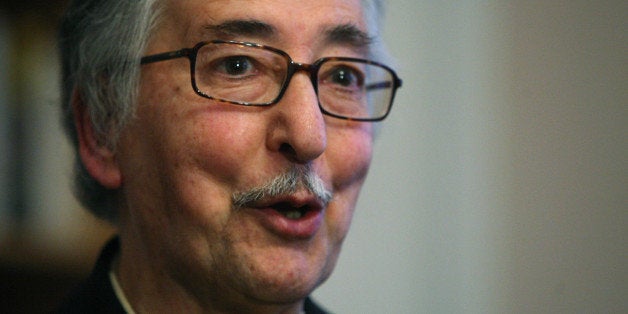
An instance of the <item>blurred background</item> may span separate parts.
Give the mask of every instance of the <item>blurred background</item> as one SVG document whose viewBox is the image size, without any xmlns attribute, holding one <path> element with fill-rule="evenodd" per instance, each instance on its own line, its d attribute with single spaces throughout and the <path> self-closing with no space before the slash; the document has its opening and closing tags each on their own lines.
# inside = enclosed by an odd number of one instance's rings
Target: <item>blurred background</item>
<svg viewBox="0 0 628 314">
<path fill-rule="evenodd" d="M 110 228 L 83 211 L 73 197 L 71 190 L 71 179 L 73 154 L 60 126 L 60 65 L 56 42 L 57 26 L 66 1 L 3 0 L 0 5 L 0 313 L 48 313 L 70 289 L 89 272 L 103 242 L 112 234 Z"/>
<path fill-rule="evenodd" d="M 371 173 L 361 196 L 353 224 L 334 275 L 314 295 L 322 304 L 337 313 L 628 313 L 628 2 L 607 0 L 455 1 L 389 0 L 383 36 L 396 60 L 395 67 L 404 81 L 389 119 L 384 122 L 378 139 Z M 48 312 L 69 289 L 88 273 L 100 248 L 113 231 L 83 211 L 72 196 L 70 187 L 72 153 L 59 125 L 59 70 L 55 31 L 65 1 L 4 0 L 0 7 L 0 312 L 19 313 Z"/>
</svg>

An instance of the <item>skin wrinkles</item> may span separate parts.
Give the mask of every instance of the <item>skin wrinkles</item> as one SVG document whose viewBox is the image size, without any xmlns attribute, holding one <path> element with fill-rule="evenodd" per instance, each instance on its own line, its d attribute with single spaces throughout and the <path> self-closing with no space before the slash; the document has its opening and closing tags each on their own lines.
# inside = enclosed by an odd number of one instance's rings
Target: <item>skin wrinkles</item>
<svg viewBox="0 0 628 314">
<path fill-rule="evenodd" d="M 121 253 L 118 272 L 122 288 L 133 306 L 148 312 L 184 310 L 188 312 L 252 312 L 257 313 L 298 312 L 304 298 L 330 275 L 351 221 L 356 200 L 369 168 L 372 151 L 372 124 L 341 120 L 321 115 L 310 79 L 302 73 L 295 74 L 282 100 L 272 107 L 254 108 L 224 104 L 199 97 L 190 87 L 188 62 L 185 58 L 143 65 L 139 102 L 135 118 L 121 134 L 116 160 L 122 176 Z M 333 54 L 359 54 L 355 50 L 335 42 L 339 37 L 330 35 L 330 24 L 347 35 L 347 24 L 364 31 L 359 1 L 324 0 L 313 2 L 304 1 L 295 6 L 289 0 L 245 2 L 250 9 L 243 13 L 240 1 L 171 1 L 161 23 L 148 46 L 146 55 L 188 47 L 202 40 L 198 35 L 208 23 L 215 25 L 221 21 L 260 21 L 272 27 L 273 31 L 264 43 L 286 51 L 298 62 L 309 62 Z M 311 238 L 288 241 L 266 230 L 252 208 L 233 211 L 232 194 L 260 186 L 295 165 L 309 167 L 334 195 L 323 212 L 321 226 Z"/>
</svg>

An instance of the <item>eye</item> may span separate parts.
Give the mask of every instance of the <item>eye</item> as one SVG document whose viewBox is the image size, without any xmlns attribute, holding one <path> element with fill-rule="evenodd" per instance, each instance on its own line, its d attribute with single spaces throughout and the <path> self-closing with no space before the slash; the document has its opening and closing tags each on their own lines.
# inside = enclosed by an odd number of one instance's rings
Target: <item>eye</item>
<svg viewBox="0 0 628 314">
<path fill-rule="evenodd" d="M 363 82 L 363 76 L 360 72 L 355 69 L 348 66 L 339 66 L 334 69 L 328 73 L 327 81 L 334 84 L 344 87 L 358 87 L 362 86 Z"/>
<path fill-rule="evenodd" d="M 244 56 L 231 56 L 223 59 L 218 64 L 218 70 L 228 75 L 236 76 L 240 76 L 245 75 L 253 69 L 252 61 L 248 57 Z"/>
</svg>

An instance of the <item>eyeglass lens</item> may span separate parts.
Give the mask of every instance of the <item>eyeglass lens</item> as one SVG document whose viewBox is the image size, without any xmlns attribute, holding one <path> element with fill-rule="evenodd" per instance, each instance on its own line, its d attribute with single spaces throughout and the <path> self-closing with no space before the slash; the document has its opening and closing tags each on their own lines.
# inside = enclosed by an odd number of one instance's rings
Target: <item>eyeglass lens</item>
<svg viewBox="0 0 628 314">
<path fill-rule="evenodd" d="M 230 43 L 210 43 L 201 47 L 197 52 L 193 72 L 193 83 L 197 92 L 211 98 L 248 105 L 267 105 L 277 101 L 288 76 L 289 58 L 275 51 L 259 47 Z M 317 82 L 319 103 L 323 110 L 330 114 L 348 118 L 361 119 L 376 119 L 385 116 L 389 109 L 393 92 L 393 74 L 386 68 L 366 62 L 331 58 L 319 64 Z"/>
</svg>

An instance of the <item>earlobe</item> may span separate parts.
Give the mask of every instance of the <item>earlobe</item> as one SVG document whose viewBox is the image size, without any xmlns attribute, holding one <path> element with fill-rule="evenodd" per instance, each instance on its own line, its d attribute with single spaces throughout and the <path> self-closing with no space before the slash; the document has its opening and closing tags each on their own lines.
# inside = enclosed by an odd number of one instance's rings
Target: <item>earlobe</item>
<svg viewBox="0 0 628 314">
<path fill-rule="evenodd" d="M 92 177 L 104 187 L 110 189 L 116 189 L 120 187 L 122 182 L 122 176 L 113 151 L 99 140 L 94 128 L 86 105 L 80 95 L 79 91 L 75 89 L 72 96 L 72 107 L 78 142 L 78 152 L 84 167 Z"/>
</svg>

